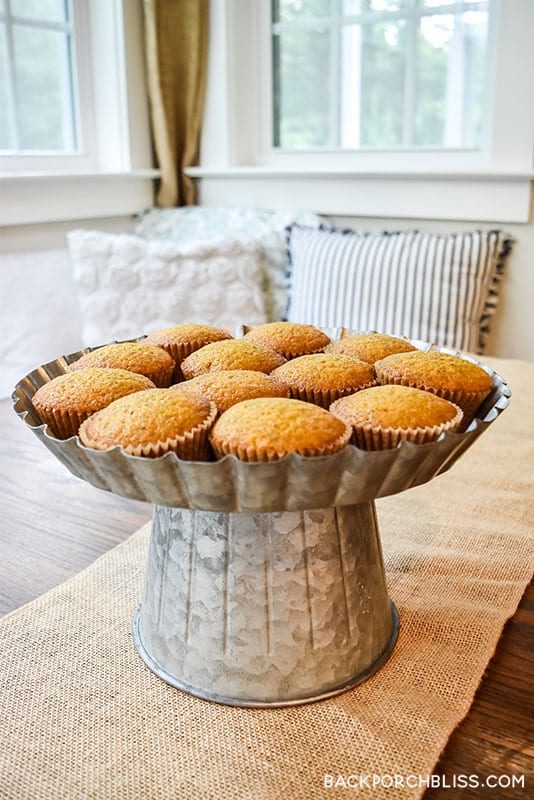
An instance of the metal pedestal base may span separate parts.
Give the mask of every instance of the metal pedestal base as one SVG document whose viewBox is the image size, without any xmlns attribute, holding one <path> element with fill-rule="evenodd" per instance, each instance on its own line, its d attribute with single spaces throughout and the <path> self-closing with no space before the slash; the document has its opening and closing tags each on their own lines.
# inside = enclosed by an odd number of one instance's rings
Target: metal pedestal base
<svg viewBox="0 0 534 800">
<path fill-rule="evenodd" d="M 231 705 L 263 707 L 296 705 L 336 695 L 365 680 L 388 659 L 398 636 L 398 618 L 395 608 L 388 598 L 374 503 L 296 512 L 244 513 L 211 512 L 155 506 L 143 604 L 137 609 L 132 626 L 135 646 L 148 667 L 171 685 L 202 698 Z"/>
</svg>

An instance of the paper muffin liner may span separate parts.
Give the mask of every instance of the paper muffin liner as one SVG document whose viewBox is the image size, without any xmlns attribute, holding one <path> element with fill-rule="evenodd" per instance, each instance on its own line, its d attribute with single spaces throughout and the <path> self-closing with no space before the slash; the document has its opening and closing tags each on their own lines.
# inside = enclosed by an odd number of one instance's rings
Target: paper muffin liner
<svg viewBox="0 0 534 800">
<path fill-rule="evenodd" d="M 374 380 L 358 386 L 347 387 L 337 390 L 333 389 L 327 390 L 314 390 L 297 387 L 287 384 L 292 398 L 315 404 L 328 410 L 331 404 L 342 397 L 353 394 L 357 392 L 377 385 L 378 381 Z"/>
<path fill-rule="evenodd" d="M 197 350 L 209 343 L 203 340 L 193 339 L 186 342 L 179 343 L 173 342 L 157 344 L 169 353 L 175 362 L 175 367 L 172 376 L 172 383 L 178 383 L 186 380 L 181 368 L 181 362 L 188 356 Z"/>
<path fill-rule="evenodd" d="M 35 407 L 42 421 L 49 426 L 51 432 L 59 439 L 66 439 L 77 434 L 81 424 L 95 411 L 78 412 L 47 408 L 42 406 L 36 402 Z"/>
<path fill-rule="evenodd" d="M 172 383 L 180 383 L 186 379 L 182 371 L 181 362 L 186 358 L 196 351 L 207 344 L 211 344 L 211 340 L 207 342 L 205 339 L 196 339 L 192 338 L 184 342 L 158 342 L 158 346 L 167 352 L 174 360 L 175 364 L 171 380 Z M 231 337 L 229 330 L 227 335 Z M 215 341 L 224 341 L 216 339 Z"/>
<path fill-rule="evenodd" d="M 358 424 L 352 422 L 352 430 L 351 443 L 364 450 L 383 450 L 396 448 L 403 441 L 408 441 L 418 445 L 437 440 L 441 434 L 450 431 L 458 431 L 463 421 L 463 410 L 454 403 L 456 410 L 456 415 L 450 420 L 442 424 L 415 428 L 397 428 L 389 427 L 383 428 L 367 423 Z"/>
<path fill-rule="evenodd" d="M 175 364 L 149 373 L 143 373 L 159 388 L 168 388 L 171 383 L 175 369 Z"/>
<path fill-rule="evenodd" d="M 416 381 L 400 376 L 389 376 L 385 370 L 377 369 L 377 373 L 380 384 L 381 383 L 402 385 L 423 390 L 438 396 L 458 406 L 462 409 L 464 416 L 458 430 L 462 431 L 466 429 L 475 416 L 484 399 L 488 396 L 489 391 L 468 392 L 459 390 L 450 390 L 442 389 L 430 386 L 421 381 Z"/>
<path fill-rule="evenodd" d="M 284 351 L 279 347 L 275 350 L 281 355 L 288 361 L 299 357 L 303 355 L 311 355 L 323 353 L 325 352 L 325 348 L 329 345 L 325 345 L 324 347 L 311 350 L 307 350 L 304 352 L 301 351 L 295 352 L 291 350 Z M 268 344 L 263 346 L 269 346 Z"/>
<path fill-rule="evenodd" d="M 346 428 L 345 432 L 331 443 L 320 447 L 316 447 L 300 448 L 298 451 L 278 450 L 274 448 L 259 448 L 255 446 L 237 446 L 222 440 L 216 440 L 212 437 L 210 441 L 215 454 L 219 459 L 227 455 L 235 455 L 240 461 L 251 462 L 267 462 L 278 461 L 286 456 L 290 452 L 297 452 L 300 456 L 310 457 L 325 456 L 333 454 L 341 450 L 349 443 L 352 432 L 350 426 L 345 423 Z"/>
<path fill-rule="evenodd" d="M 210 400 L 210 411 L 208 417 L 192 429 L 179 436 L 168 438 L 164 441 L 157 441 L 135 446 L 126 444 L 120 445 L 127 455 L 157 458 L 173 451 L 181 459 L 187 461 L 206 461 L 210 460 L 211 451 L 208 439 L 208 434 L 217 416 L 217 409 L 214 403 Z M 92 439 L 84 429 L 82 444 L 92 449 L 105 451 L 111 448 L 104 446 L 96 439 Z"/>
</svg>

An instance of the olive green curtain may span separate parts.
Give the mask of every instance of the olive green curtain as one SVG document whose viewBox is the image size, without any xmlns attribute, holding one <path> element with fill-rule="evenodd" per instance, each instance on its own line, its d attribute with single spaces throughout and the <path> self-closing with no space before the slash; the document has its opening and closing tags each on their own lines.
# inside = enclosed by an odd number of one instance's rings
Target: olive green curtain
<svg viewBox="0 0 534 800">
<path fill-rule="evenodd" d="M 156 205 L 167 207 L 192 204 L 197 200 L 194 182 L 184 174 L 184 168 L 197 163 L 207 73 L 209 0 L 144 0 L 144 14 L 147 72 L 153 139 L 158 167 L 162 172 L 156 199 Z"/>
</svg>

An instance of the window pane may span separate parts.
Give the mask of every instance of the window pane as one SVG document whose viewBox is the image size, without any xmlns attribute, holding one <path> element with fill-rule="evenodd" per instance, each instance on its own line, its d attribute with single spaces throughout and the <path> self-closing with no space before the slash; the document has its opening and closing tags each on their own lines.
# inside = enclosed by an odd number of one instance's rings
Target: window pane
<svg viewBox="0 0 534 800">
<path fill-rule="evenodd" d="M 405 92 L 406 32 L 406 24 L 403 20 L 362 26 L 361 72 L 362 76 L 361 99 L 361 145 L 371 147 L 395 147 L 403 144 L 404 106 Z"/>
<path fill-rule="evenodd" d="M 11 0 L 11 13 L 16 16 L 22 16 L 35 19 L 59 22 L 65 22 L 68 18 L 67 14 L 68 8 L 67 0 Z"/>
<path fill-rule="evenodd" d="M 329 16 L 331 12 L 331 0 L 274 0 L 272 5 L 273 9 L 273 22 L 284 22 L 305 19 L 313 19 L 320 17 Z"/>
<path fill-rule="evenodd" d="M 74 129 L 72 113 L 72 98 L 69 56 L 67 36 L 61 32 L 14 25 L 13 30 L 15 58 L 15 81 L 17 89 L 17 105 L 19 126 L 20 150 L 47 150 L 67 152 L 74 150 Z"/>
<path fill-rule="evenodd" d="M 375 11 L 396 11 L 410 7 L 414 0 L 343 0 L 342 7 L 342 11 L 344 15 L 353 15 Z"/>
<path fill-rule="evenodd" d="M 274 113 L 275 125 L 274 136 L 275 146 L 293 149 L 328 146 L 330 142 L 329 108 L 330 104 L 330 40 L 328 31 L 295 30 L 274 37 Z"/>
<path fill-rule="evenodd" d="M 413 144 L 423 146 L 471 147 L 480 144 L 484 100 L 487 23 L 487 13 L 471 11 L 460 15 L 437 15 L 421 18 L 417 36 L 417 86 L 415 104 Z"/>
</svg>

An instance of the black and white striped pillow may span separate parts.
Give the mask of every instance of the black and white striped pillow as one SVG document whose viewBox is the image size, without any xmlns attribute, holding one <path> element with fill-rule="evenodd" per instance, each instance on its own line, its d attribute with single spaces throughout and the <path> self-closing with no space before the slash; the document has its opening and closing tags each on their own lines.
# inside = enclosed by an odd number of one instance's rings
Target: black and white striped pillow
<svg viewBox="0 0 534 800">
<path fill-rule="evenodd" d="M 289 231 L 290 281 L 289 320 L 324 326 L 342 326 L 358 330 L 375 330 L 433 342 L 438 345 L 482 353 L 489 328 L 489 322 L 498 300 L 498 286 L 512 242 L 509 236 L 499 231 L 481 231 L 444 235 L 417 232 L 371 233 L 358 234 L 351 231 L 321 230 L 293 226 Z"/>
</svg>

